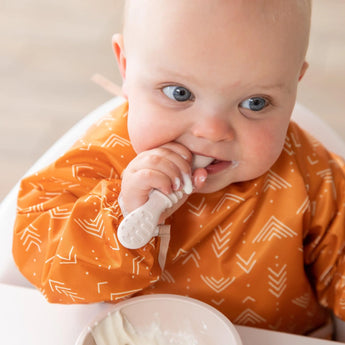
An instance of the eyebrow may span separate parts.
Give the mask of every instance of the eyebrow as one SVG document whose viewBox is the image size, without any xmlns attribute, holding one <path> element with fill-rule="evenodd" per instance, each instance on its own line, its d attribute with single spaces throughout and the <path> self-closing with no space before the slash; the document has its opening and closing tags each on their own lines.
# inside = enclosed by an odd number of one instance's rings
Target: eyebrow
<svg viewBox="0 0 345 345">
<path fill-rule="evenodd" d="M 185 80 L 190 81 L 195 84 L 199 84 L 200 83 L 198 79 L 198 78 L 191 74 L 180 73 L 179 71 L 175 71 L 166 69 L 163 67 L 159 67 L 158 66 L 157 71 L 163 75 L 168 75 L 169 77 L 167 78 L 171 78 L 174 79 L 175 77 L 181 80 L 181 84 Z M 266 84 L 261 84 L 251 85 L 249 86 L 253 86 L 256 88 L 264 90 L 282 90 L 285 88 L 285 84 L 282 82 L 276 82 L 278 83 Z M 238 87 L 238 85 L 241 85 L 241 80 L 240 80 L 233 82 L 230 86 L 230 84 L 225 87 L 227 87 L 231 86 L 232 87 Z"/>
<path fill-rule="evenodd" d="M 184 80 L 192 81 L 192 83 L 196 83 L 197 84 L 199 83 L 197 77 L 191 74 L 181 73 L 178 71 L 169 70 L 161 67 L 158 67 L 157 69 L 158 73 L 165 76 L 166 75 L 168 75 L 168 78 L 173 78 L 171 79 L 177 78 L 183 81 Z"/>
<path fill-rule="evenodd" d="M 261 85 L 257 85 L 258 88 L 270 90 L 273 89 L 282 89 L 284 88 L 284 84 L 282 83 L 277 83 L 277 84 Z"/>
</svg>

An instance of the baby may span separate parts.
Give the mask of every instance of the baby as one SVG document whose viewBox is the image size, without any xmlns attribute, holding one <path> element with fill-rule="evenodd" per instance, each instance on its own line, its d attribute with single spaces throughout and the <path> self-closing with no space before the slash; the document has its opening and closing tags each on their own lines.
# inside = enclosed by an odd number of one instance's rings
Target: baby
<svg viewBox="0 0 345 345">
<path fill-rule="evenodd" d="M 290 121 L 296 98 L 297 86 L 308 66 L 305 60 L 309 34 L 311 3 L 306 0 L 174 0 L 126 0 L 124 32 L 113 37 L 113 46 L 123 80 L 123 92 L 127 101 L 96 124 L 68 152 L 47 168 L 23 180 L 19 194 L 13 249 L 15 261 L 22 272 L 53 303 L 82 303 L 117 300 L 132 295 L 163 293 L 188 295 L 214 305 L 234 323 L 301 334 L 309 334 L 328 323 L 331 309 L 338 317 L 345 318 L 344 276 L 345 272 L 345 194 L 345 171 L 343 161 Z M 182 193 L 179 201 L 160 216 L 158 234 L 146 246 L 130 250 L 119 243 L 117 230 L 124 216 L 145 204 L 154 189 L 167 195 L 182 191 L 190 178 L 193 188 L 192 194 Z M 192 167 L 195 156 L 205 158 L 206 166 Z"/>
</svg>

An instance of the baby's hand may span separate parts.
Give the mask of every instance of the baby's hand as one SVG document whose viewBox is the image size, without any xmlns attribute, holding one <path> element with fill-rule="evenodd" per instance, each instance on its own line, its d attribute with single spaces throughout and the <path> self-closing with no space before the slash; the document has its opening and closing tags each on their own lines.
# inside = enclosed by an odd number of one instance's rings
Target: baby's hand
<svg viewBox="0 0 345 345">
<path fill-rule="evenodd" d="M 141 206 L 148 200 L 148 196 L 152 189 L 157 189 L 167 195 L 173 192 L 183 189 L 183 175 L 188 176 L 192 176 L 192 153 L 184 146 L 175 142 L 171 142 L 154 149 L 140 153 L 136 158 L 132 160 L 123 173 L 121 191 L 122 205 L 126 212 L 129 213 Z M 184 196 L 178 204 L 180 205 L 186 200 L 187 196 Z"/>
</svg>

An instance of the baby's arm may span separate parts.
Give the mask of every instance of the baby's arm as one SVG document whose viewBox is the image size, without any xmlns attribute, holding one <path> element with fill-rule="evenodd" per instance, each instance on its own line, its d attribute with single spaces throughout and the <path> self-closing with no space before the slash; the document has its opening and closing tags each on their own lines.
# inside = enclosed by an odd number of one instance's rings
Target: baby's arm
<svg viewBox="0 0 345 345">
<path fill-rule="evenodd" d="M 121 172 L 135 154 L 126 143 L 125 131 L 118 132 L 114 146 L 105 144 L 112 143 L 108 140 L 114 132 L 109 130 L 115 121 L 109 119 L 90 132 L 72 149 L 47 168 L 23 180 L 18 198 L 18 210 L 13 239 L 13 255 L 18 268 L 29 281 L 40 289 L 48 301 L 58 303 L 85 303 L 103 301 L 114 301 L 150 286 L 162 273 L 158 262 L 159 239 L 154 246 L 149 245 L 140 250 L 128 250 L 120 245 L 116 235 L 118 227 L 123 218 L 118 202 L 121 186 Z"/>
</svg>

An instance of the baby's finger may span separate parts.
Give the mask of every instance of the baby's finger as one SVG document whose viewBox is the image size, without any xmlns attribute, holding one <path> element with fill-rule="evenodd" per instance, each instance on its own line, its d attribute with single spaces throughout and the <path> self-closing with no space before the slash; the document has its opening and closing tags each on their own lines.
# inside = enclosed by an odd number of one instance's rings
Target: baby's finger
<svg viewBox="0 0 345 345">
<path fill-rule="evenodd" d="M 180 173 L 179 179 L 177 180 L 178 182 L 182 181 L 182 183 L 183 189 L 185 193 L 190 194 L 192 193 L 193 189 L 192 181 L 191 180 L 192 171 L 191 162 L 192 156 L 190 152 L 186 160 L 185 157 L 187 156 L 181 156 L 180 154 L 181 150 L 172 151 L 170 146 L 168 149 L 167 147 L 163 147 L 160 149 L 165 150 L 167 150 L 164 156 L 175 165 L 179 169 Z M 176 146 L 172 148 L 180 148 Z M 178 191 L 178 188 L 173 189 Z M 181 179 L 182 176 L 182 180 Z"/>
<path fill-rule="evenodd" d="M 198 192 L 204 185 L 205 184 L 207 179 L 207 174 L 208 176 L 206 169 L 200 168 L 199 168 L 195 170 L 193 174 L 193 178 L 194 192 Z"/>
<path fill-rule="evenodd" d="M 193 155 L 191 151 L 181 144 L 175 142 L 171 142 L 161 146 L 161 148 L 164 148 L 174 152 L 175 153 L 183 159 L 183 161 L 181 161 L 183 165 L 187 164 L 190 167 L 192 163 Z"/>
<path fill-rule="evenodd" d="M 158 171 L 165 175 L 169 177 L 174 190 L 179 190 L 182 185 L 183 177 L 184 173 L 181 168 L 181 163 L 179 161 L 181 158 L 177 156 L 174 152 L 164 149 L 160 149 L 155 152 L 157 153 L 152 153 L 143 157 L 140 163 L 136 166 L 136 170 L 133 172 L 145 169 L 150 169 Z M 189 170 L 189 166 L 185 167 L 185 169 Z M 163 150 L 164 152 L 160 152 Z"/>
<path fill-rule="evenodd" d="M 173 192 L 174 184 L 174 180 L 171 179 L 170 176 L 160 170 L 150 169 L 141 169 L 132 175 L 131 180 L 131 184 L 137 186 L 144 192 L 148 192 L 153 189 L 157 189 L 165 194 L 169 194 Z"/>
<path fill-rule="evenodd" d="M 171 179 L 168 176 L 158 171 L 151 169 L 142 169 L 138 171 L 130 173 L 130 177 L 122 180 L 121 192 L 122 198 L 122 203 L 125 209 L 128 213 L 141 206 L 148 200 L 149 194 L 153 189 L 158 189 L 163 193 L 168 195 L 168 194 L 172 193 Z"/>
</svg>

